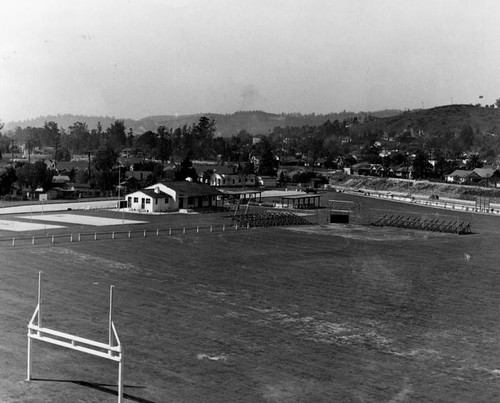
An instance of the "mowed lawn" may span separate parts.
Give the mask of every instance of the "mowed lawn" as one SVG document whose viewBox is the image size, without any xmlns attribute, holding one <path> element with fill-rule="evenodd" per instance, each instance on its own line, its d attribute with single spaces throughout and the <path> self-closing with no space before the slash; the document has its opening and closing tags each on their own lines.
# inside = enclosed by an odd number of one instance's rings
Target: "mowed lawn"
<svg viewBox="0 0 500 403">
<path fill-rule="evenodd" d="M 309 228 L 274 228 L 154 237 L 91 241 L 45 245 L 0 246 L 1 265 L 0 302 L 2 308 L 0 362 L 0 402 L 116 402 L 117 365 L 104 360 L 34 341 L 33 382 L 26 382 L 26 326 L 36 306 L 38 271 L 44 271 L 44 326 L 106 342 L 110 284 L 115 285 L 115 323 L 124 348 L 125 401 L 140 402 L 458 402 L 491 402 L 500 400 L 500 291 L 498 218 L 476 215 L 461 215 L 472 224 L 474 235 L 462 236 L 400 230 L 368 229 L 369 239 L 351 236 L 346 227 L 325 226 L 316 231 Z M 412 206 L 359 198 L 364 205 L 397 210 L 419 209 Z"/>
</svg>

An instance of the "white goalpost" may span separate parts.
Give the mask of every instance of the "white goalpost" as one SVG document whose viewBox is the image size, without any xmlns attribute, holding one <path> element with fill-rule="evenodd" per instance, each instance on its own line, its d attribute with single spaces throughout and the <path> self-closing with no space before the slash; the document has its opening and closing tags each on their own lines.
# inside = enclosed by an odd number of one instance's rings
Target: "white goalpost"
<svg viewBox="0 0 500 403">
<path fill-rule="evenodd" d="M 32 340 L 37 340 L 89 354 L 110 360 L 118 363 L 118 403 L 123 402 L 123 350 L 113 320 L 113 290 L 114 286 L 110 286 L 110 298 L 108 338 L 108 344 L 80 337 L 43 327 L 42 320 L 42 273 L 40 270 L 38 285 L 38 303 L 28 326 L 27 367 L 27 381 L 32 380 Z"/>
</svg>

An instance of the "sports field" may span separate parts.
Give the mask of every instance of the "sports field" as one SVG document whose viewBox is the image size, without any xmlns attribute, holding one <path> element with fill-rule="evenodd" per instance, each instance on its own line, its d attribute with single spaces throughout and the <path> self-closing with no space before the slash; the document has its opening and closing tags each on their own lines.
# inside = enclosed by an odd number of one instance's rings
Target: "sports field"
<svg viewBox="0 0 500 403">
<path fill-rule="evenodd" d="M 474 234 L 465 236 L 398 229 L 341 226 L 281 227 L 170 236 L 125 238 L 44 245 L 0 246 L 1 265 L 0 298 L 2 313 L 0 360 L 0 402 L 116 402 L 117 364 L 55 346 L 34 342 L 33 382 L 26 382 L 26 327 L 37 303 L 38 270 L 44 271 L 44 326 L 107 343 L 109 286 L 115 284 L 115 323 L 124 349 L 125 401 L 138 402 L 487 402 L 500 401 L 500 290 L 498 218 L 464 213 L 460 217 L 471 222 Z M 163 227 L 227 222 L 225 215 L 151 216 L 126 214 L 124 219 L 150 222 L 123 226 Z M 364 207 L 400 211 L 427 211 L 422 207 L 356 197 Z M 85 215 L 96 217 L 96 213 L 79 212 L 73 224 L 52 231 L 86 230 Z M 122 221 L 121 213 L 105 212 L 101 216 Z M 323 199 L 355 197 L 341 194 L 324 194 Z M 0 236 L 9 237 L 13 233 L 0 229 Z"/>
</svg>

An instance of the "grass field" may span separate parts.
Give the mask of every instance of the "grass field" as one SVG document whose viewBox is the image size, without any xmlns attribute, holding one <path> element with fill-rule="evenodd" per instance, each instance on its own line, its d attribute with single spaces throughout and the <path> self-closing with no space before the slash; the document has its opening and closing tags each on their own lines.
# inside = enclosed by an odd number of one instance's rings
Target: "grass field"
<svg viewBox="0 0 500 403">
<path fill-rule="evenodd" d="M 500 290 L 498 217 L 461 214 L 461 218 L 471 221 L 474 235 L 463 236 L 382 228 L 353 228 L 342 226 L 271 228 L 155 237 L 12 246 L 0 243 L 1 268 L 0 299 L 2 310 L 0 361 L 0 402 L 116 402 L 117 365 L 55 346 L 34 342 L 33 382 L 26 382 L 26 326 L 36 306 L 38 271 L 44 271 L 44 326 L 104 342 L 107 340 L 109 285 L 115 284 L 115 323 L 124 349 L 126 402 L 491 402 L 500 400 L 500 373 L 499 318 Z M 224 215 L 152 216 L 126 214 L 126 219 L 151 221 L 134 228 L 228 223 Z M 429 211 L 421 207 L 359 197 L 364 209 L 377 208 L 398 211 Z M 72 227 L 52 231 L 94 231 L 79 222 Z M 325 194 L 323 199 L 355 197 L 341 194 Z M 102 216 L 121 218 L 120 213 L 102 212 Z M 1 237 L 13 236 L 0 231 Z"/>
</svg>

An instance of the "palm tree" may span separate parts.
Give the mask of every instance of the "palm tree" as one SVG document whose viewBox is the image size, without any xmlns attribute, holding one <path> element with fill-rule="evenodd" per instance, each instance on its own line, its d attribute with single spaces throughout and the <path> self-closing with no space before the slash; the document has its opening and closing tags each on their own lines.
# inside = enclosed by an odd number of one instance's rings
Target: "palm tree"
<svg viewBox="0 0 500 403">
<path fill-rule="evenodd" d="M 470 155 L 469 155 L 467 160 L 466 163 L 466 169 L 468 170 L 472 170 L 476 168 L 482 168 L 483 166 L 483 164 L 480 158 L 479 154 L 475 153 Z"/>
</svg>

